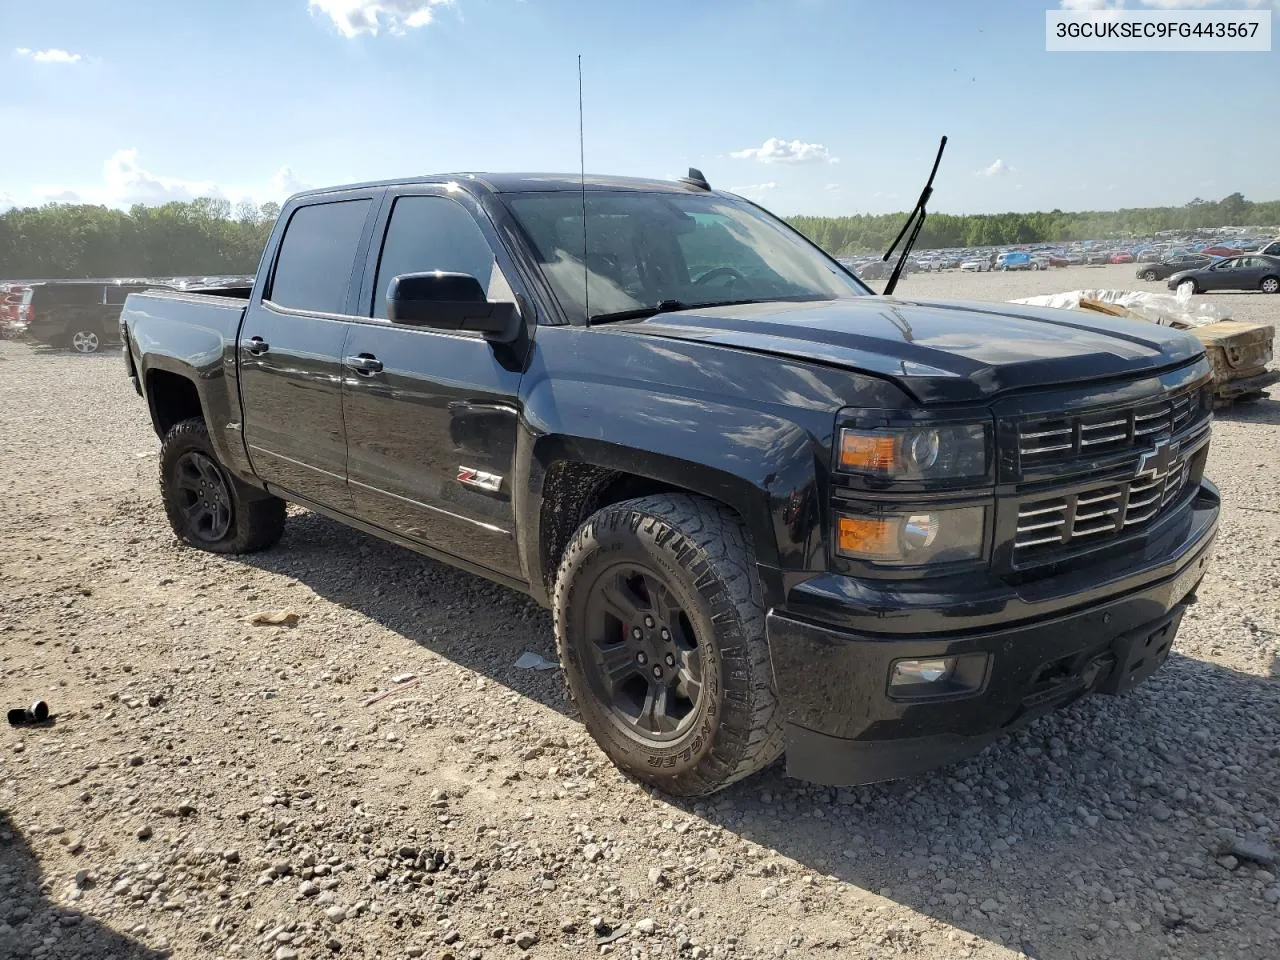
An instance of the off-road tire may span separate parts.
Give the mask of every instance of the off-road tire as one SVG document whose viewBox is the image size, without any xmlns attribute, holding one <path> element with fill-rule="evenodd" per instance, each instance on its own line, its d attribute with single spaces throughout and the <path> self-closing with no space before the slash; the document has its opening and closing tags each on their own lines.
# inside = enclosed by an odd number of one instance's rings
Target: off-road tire
<svg viewBox="0 0 1280 960">
<path fill-rule="evenodd" d="M 269 548 L 278 542 L 283 533 L 286 511 L 286 502 L 240 482 L 218 463 L 204 419 L 192 418 L 174 425 L 165 436 L 160 453 L 160 477 L 161 495 L 169 521 L 176 535 L 185 543 L 214 553 L 227 554 L 251 553 Z M 214 541 L 203 538 L 194 533 L 179 501 L 179 461 L 188 453 L 201 454 L 214 464 L 224 483 L 230 505 L 230 522 L 225 534 Z"/>
<path fill-rule="evenodd" d="M 618 503 L 596 512 L 576 532 L 565 551 L 555 583 L 553 603 L 557 644 L 569 692 L 579 708 L 588 731 L 618 768 L 670 795 L 690 797 L 713 793 L 771 764 L 783 751 L 782 717 L 773 686 L 762 596 L 752 546 L 740 519 L 723 505 L 702 497 L 677 494 L 651 496 Z M 643 565 L 658 573 L 687 616 L 697 638 L 703 686 L 689 729 L 676 740 L 658 744 L 638 738 L 615 722 L 610 705 L 598 699 L 584 670 L 584 654 L 591 656 L 586 613 L 590 593 L 603 573 L 620 563 Z"/>
</svg>

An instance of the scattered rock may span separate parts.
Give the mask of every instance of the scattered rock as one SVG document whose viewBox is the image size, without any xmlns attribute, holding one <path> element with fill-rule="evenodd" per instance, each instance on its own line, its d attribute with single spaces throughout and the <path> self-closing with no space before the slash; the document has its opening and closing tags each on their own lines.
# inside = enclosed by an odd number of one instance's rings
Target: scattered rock
<svg viewBox="0 0 1280 960">
<path fill-rule="evenodd" d="M 518 934 L 515 939 L 516 945 L 522 950 L 529 950 L 538 942 L 538 938 L 537 934 L 529 930 L 525 930 Z"/>
</svg>

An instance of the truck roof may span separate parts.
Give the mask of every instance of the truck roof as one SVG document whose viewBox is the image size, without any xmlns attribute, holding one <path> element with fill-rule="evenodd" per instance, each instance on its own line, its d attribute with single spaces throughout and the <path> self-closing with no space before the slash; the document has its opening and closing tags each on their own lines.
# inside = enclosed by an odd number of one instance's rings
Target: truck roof
<svg viewBox="0 0 1280 960">
<path fill-rule="evenodd" d="M 694 184 L 684 182 L 616 176 L 586 175 L 585 180 L 577 174 L 547 173 L 456 172 L 334 186 L 304 191 L 296 194 L 295 198 L 315 196 L 345 190 L 456 182 L 465 182 L 469 191 L 475 193 L 506 193 L 580 191 L 584 184 L 588 191 L 621 191 L 687 193 L 706 193 L 707 191 Z"/>
</svg>

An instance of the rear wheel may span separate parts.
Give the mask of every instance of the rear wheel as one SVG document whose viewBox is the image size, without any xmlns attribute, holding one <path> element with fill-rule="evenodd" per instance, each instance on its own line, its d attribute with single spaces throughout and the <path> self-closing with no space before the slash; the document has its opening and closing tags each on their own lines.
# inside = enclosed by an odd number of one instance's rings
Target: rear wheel
<svg viewBox="0 0 1280 960">
<path fill-rule="evenodd" d="M 286 506 L 284 501 L 248 486 L 229 474 L 218 462 L 203 418 L 192 418 L 175 425 L 165 437 L 161 451 L 161 494 L 169 521 L 176 535 L 186 543 L 215 553 L 234 554 L 258 551 L 274 545 L 283 534 Z"/>
<path fill-rule="evenodd" d="M 97 333 L 91 330 L 77 330 L 70 335 L 69 342 L 70 346 L 77 352 L 83 354 L 90 354 L 98 352 L 101 347 L 101 338 Z"/>
<path fill-rule="evenodd" d="M 1263 293 L 1272 294 L 1280 292 L 1280 277 L 1269 276 L 1263 278 L 1260 284 L 1260 289 Z"/>
<path fill-rule="evenodd" d="M 710 500 L 686 495 L 660 495 L 615 504 L 591 516 L 572 538 L 558 572 L 554 601 L 556 636 L 569 690 L 578 705 L 588 731 L 614 763 L 635 777 L 672 795 L 696 796 L 714 792 L 770 764 L 782 752 L 782 724 L 773 687 L 762 600 L 753 552 L 741 523 L 727 508 Z"/>
</svg>

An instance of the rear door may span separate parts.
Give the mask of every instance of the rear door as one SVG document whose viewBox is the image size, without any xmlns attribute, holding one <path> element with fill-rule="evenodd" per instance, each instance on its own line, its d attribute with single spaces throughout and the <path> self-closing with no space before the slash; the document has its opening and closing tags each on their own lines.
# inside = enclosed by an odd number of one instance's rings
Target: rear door
<svg viewBox="0 0 1280 960">
<path fill-rule="evenodd" d="M 1265 259 L 1257 256 L 1248 256 L 1240 258 L 1240 265 L 1235 273 L 1239 289 L 1254 289 L 1258 288 L 1264 275 L 1268 272 L 1269 264 Z"/>
<path fill-rule="evenodd" d="M 419 543 L 516 578 L 522 577 L 513 532 L 511 484 L 518 420 L 517 398 L 524 357 L 508 346 L 490 344 L 480 335 L 396 324 L 388 321 L 386 296 L 392 279 L 398 275 L 436 270 L 471 274 L 486 288 L 490 300 L 514 300 L 517 275 L 487 217 L 469 196 L 439 184 L 389 189 L 370 250 L 361 292 L 360 319 L 351 324 L 345 347 L 344 396 L 349 480 L 359 518 Z"/>
<path fill-rule="evenodd" d="M 370 189 L 309 197 L 282 215 L 283 233 L 265 282 L 254 290 L 241 329 L 238 358 L 245 443 L 255 473 L 272 487 L 290 495 L 348 514 L 353 510 L 346 477 L 346 438 L 343 421 L 341 357 L 368 241 L 382 193 Z"/>
</svg>

